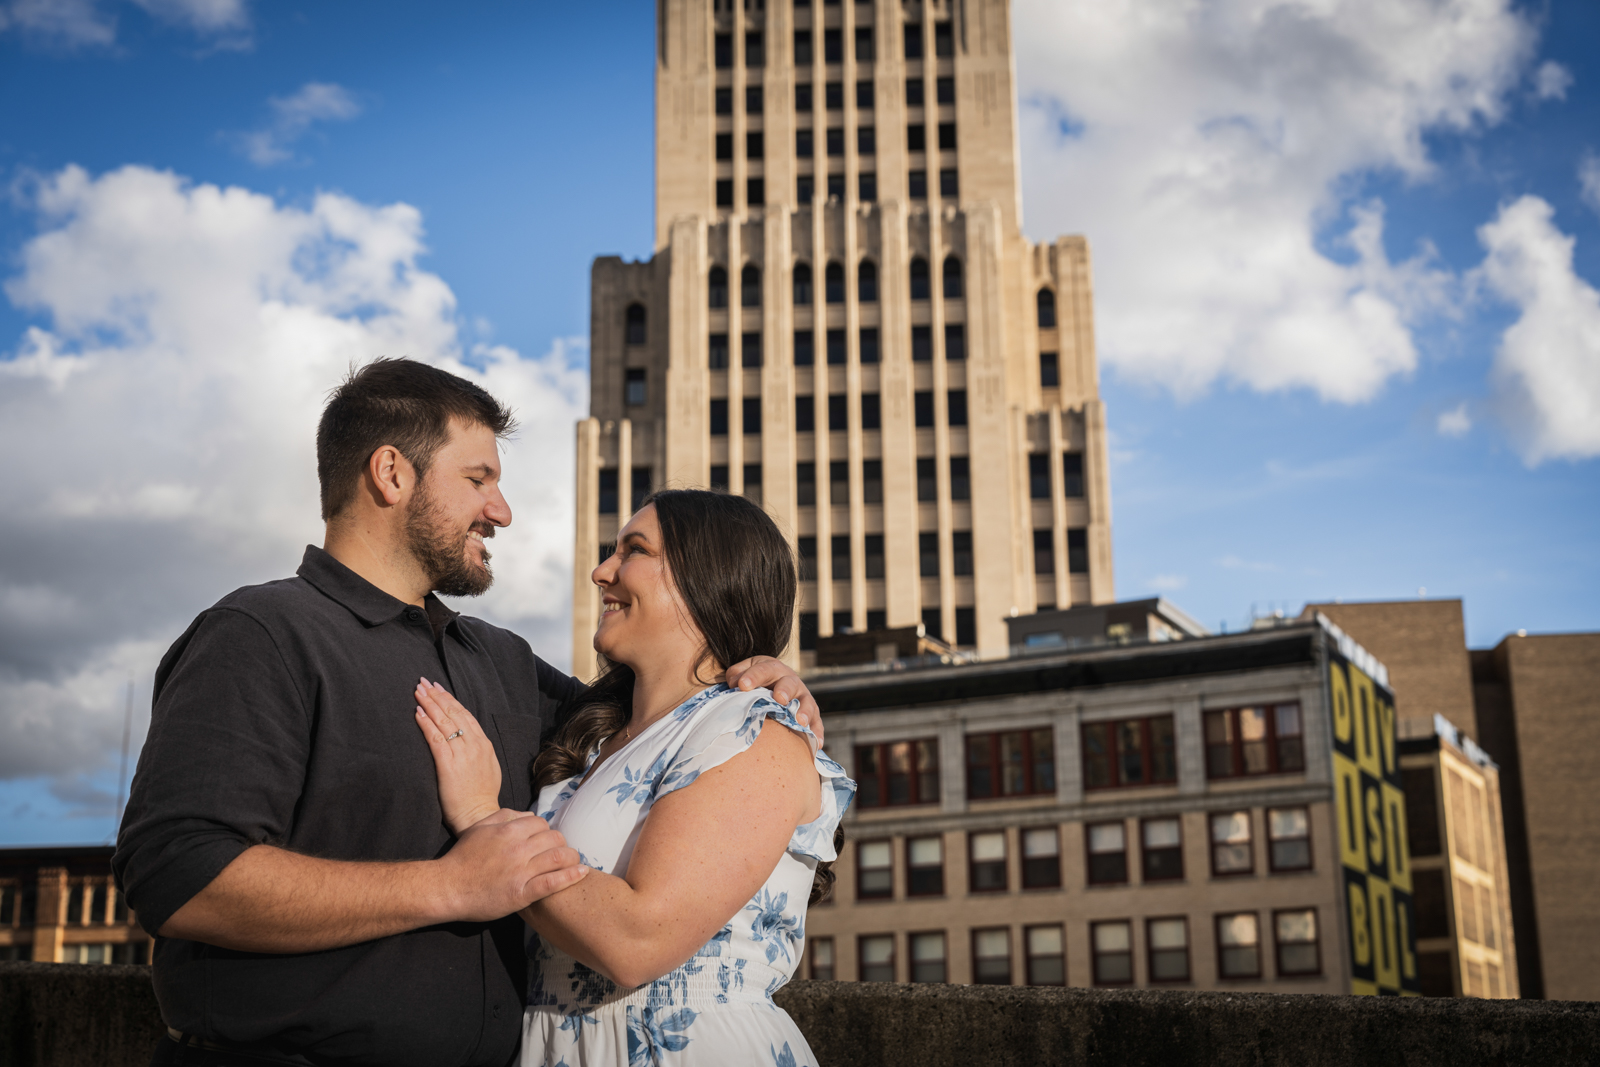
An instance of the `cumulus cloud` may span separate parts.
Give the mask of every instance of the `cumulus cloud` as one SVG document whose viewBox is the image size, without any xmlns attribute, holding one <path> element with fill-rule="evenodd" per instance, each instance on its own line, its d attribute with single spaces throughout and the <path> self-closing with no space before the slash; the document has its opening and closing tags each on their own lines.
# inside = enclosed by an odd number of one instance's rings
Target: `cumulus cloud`
<svg viewBox="0 0 1600 1067">
<path fill-rule="evenodd" d="M 1382 205 L 1353 200 L 1350 192 L 1363 174 L 1388 171 L 1419 182 L 1432 173 L 1424 135 L 1437 130 L 1466 131 L 1499 120 L 1531 61 L 1536 34 L 1530 19 L 1505 0 L 1323 0 L 1221 0 L 1206 4 L 1140 0 L 1079 4 L 1023 0 L 1014 9 L 1026 191 L 1034 237 L 1084 232 L 1094 247 L 1098 349 L 1104 361 L 1134 379 L 1161 383 L 1186 396 L 1226 381 L 1261 390 L 1308 389 L 1328 400 L 1359 403 L 1417 364 L 1412 328 L 1424 317 L 1448 308 L 1452 281 L 1425 247 L 1398 264 L 1384 254 Z"/>
<path fill-rule="evenodd" d="M 1440 413 L 1436 420 L 1436 430 L 1440 435 L 1450 437 L 1461 437 L 1470 431 L 1472 423 L 1466 402 L 1462 402 L 1456 407 L 1448 411 Z"/>
<path fill-rule="evenodd" d="M 1600 157 L 1591 152 L 1585 154 L 1579 163 L 1578 175 L 1582 199 L 1595 211 L 1600 214 Z"/>
<path fill-rule="evenodd" d="M 1574 82 L 1574 77 L 1566 67 L 1556 61 L 1546 61 L 1538 67 L 1534 75 L 1534 88 L 1536 96 L 1540 99 L 1565 99 L 1567 91 Z"/>
<path fill-rule="evenodd" d="M 314 425 L 326 393 L 352 365 L 380 355 L 406 355 L 434 363 L 485 385 L 517 409 L 523 432 L 506 448 L 507 494 L 517 520 L 496 539 L 497 585 L 487 597 L 461 606 L 519 629 L 554 661 L 565 662 L 570 588 L 571 426 L 586 407 L 586 380 L 568 343 L 532 360 L 504 347 L 465 344 L 458 333 L 455 299 L 445 281 L 417 266 L 423 252 L 421 215 L 408 205 L 371 206 L 331 193 L 294 207 L 249 190 L 192 184 L 171 173 L 127 167 L 96 177 L 72 167 L 40 181 L 29 194 L 42 231 L 24 247 L 5 293 L 41 317 L 0 366 L 0 558 L 0 778 L 49 773 L 65 783 L 116 758 L 129 671 L 146 683 L 160 654 L 195 614 L 234 587 L 293 573 L 305 543 L 320 543 L 313 446 Z"/>
<path fill-rule="evenodd" d="M 289 161 L 294 158 L 292 147 L 317 122 L 352 120 L 361 113 L 361 105 L 345 88 L 333 83 L 308 82 L 291 96 L 270 98 L 271 121 L 260 129 L 231 135 L 238 149 L 258 166 L 268 166 Z"/>
<path fill-rule="evenodd" d="M 13 0 L 0 4 L 0 32 L 15 28 L 34 40 L 58 47 L 72 48 L 114 45 L 116 38 L 116 19 L 99 0 Z M 244 0 L 131 0 L 134 4 L 159 21 L 191 30 L 204 39 L 214 48 L 247 48 L 250 43 L 250 16 Z"/>
<path fill-rule="evenodd" d="M 1500 408 L 1511 429 L 1525 462 L 1532 466 L 1549 459 L 1582 459 L 1600 455 L 1600 292 L 1574 272 L 1574 240 L 1555 227 L 1551 204 L 1530 194 L 1502 207 L 1494 220 L 1477 230 L 1487 253 L 1477 277 L 1495 294 L 1520 310 L 1520 318 L 1504 332 L 1493 370 Z"/>
</svg>

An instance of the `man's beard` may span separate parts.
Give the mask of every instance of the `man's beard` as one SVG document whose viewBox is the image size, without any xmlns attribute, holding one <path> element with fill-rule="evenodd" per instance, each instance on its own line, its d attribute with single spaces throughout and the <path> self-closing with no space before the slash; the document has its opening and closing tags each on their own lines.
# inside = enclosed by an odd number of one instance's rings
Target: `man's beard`
<svg viewBox="0 0 1600 1067">
<path fill-rule="evenodd" d="M 404 525 L 408 548 L 428 576 L 434 592 L 447 596 L 477 596 L 487 591 L 492 585 L 493 575 L 488 565 L 490 554 L 484 545 L 482 566 L 470 561 L 466 555 L 469 530 L 458 535 L 451 530 L 447 520 L 421 483 L 413 497 Z M 484 538 L 493 537 L 493 527 L 474 523 Z"/>
</svg>

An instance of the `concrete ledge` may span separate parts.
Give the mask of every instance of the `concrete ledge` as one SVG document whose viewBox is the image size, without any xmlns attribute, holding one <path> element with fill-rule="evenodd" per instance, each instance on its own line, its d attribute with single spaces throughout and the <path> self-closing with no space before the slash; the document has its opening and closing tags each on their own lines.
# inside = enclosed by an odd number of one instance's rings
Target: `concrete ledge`
<svg viewBox="0 0 1600 1067">
<path fill-rule="evenodd" d="M 890 984 L 797 982 L 780 991 L 776 1000 L 794 1017 L 824 1067 L 1037 1067 L 1045 1064 L 1096 1067 L 1539 1067 L 1600 1063 L 1600 1003 L 1420 999 Z M 147 967 L 0 963 L 0 1064 L 21 1067 L 144 1067 L 163 1031 Z"/>
</svg>

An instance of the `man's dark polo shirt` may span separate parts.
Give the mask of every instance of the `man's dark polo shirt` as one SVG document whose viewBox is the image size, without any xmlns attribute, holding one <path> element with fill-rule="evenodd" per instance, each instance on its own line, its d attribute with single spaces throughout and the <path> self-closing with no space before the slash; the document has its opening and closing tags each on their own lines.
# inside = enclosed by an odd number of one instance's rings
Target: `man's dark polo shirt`
<svg viewBox="0 0 1600 1067">
<path fill-rule="evenodd" d="M 426 612 L 387 595 L 317 548 L 309 546 L 297 577 L 238 590 L 201 615 L 169 650 L 157 670 L 152 725 L 139 762 L 114 861 L 118 880 L 144 928 L 153 933 L 247 847 L 264 842 L 335 861 L 428 860 L 447 852 L 454 841 L 442 818 L 431 756 L 415 723 L 412 691 L 422 675 L 446 685 L 477 716 L 502 760 L 502 806 L 525 811 L 532 806 L 530 766 L 543 734 L 582 686 L 538 659 L 520 636 L 453 612 L 429 596 Z M 519 1043 L 525 970 L 523 921 L 513 916 L 491 923 L 458 923 L 418 930 L 336 950 L 293 955 L 249 954 L 183 940 L 158 938 L 153 962 L 156 991 L 167 1025 L 211 1040 L 271 1044 L 321 1061 L 433 1067 L 508 1063 Z"/>
</svg>

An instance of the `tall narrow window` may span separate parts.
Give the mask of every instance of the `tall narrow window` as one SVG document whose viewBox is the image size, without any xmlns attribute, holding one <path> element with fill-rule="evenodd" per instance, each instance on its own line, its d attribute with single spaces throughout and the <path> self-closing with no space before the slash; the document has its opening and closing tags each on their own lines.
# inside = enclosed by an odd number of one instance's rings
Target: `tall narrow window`
<svg viewBox="0 0 1600 1067">
<path fill-rule="evenodd" d="M 1146 925 L 1148 953 L 1149 977 L 1151 982 L 1179 982 L 1188 981 L 1190 977 L 1187 920 L 1182 917 L 1149 919 Z"/>
<path fill-rule="evenodd" d="M 859 842 L 857 848 L 857 896 L 861 899 L 880 899 L 892 896 L 893 889 L 892 856 L 890 842 L 885 840 Z"/>
<path fill-rule="evenodd" d="M 641 406 L 647 403 L 647 370 L 643 368 L 627 368 L 625 374 L 625 403 L 629 406 Z"/>
<path fill-rule="evenodd" d="M 1028 457 L 1029 481 L 1029 494 L 1031 499 L 1047 501 L 1050 497 L 1050 479 L 1049 456 L 1044 454 L 1030 453 Z"/>
<path fill-rule="evenodd" d="M 813 85 L 808 82 L 796 83 L 796 111 L 802 113 L 809 113 L 813 111 Z"/>
<path fill-rule="evenodd" d="M 764 158 L 764 133 L 760 131 L 752 131 L 746 133 L 746 159 L 759 161 Z"/>
<path fill-rule="evenodd" d="M 831 201 L 843 200 L 845 194 L 845 175 L 837 173 L 827 175 L 827 198 Z"/>
<path fill-rule="evenodd" d="M 626 310 L 626 344 L 631 345 L 644 345 L 647 339 L 646 328 L 646 310 L 641 304 L 633 303 Z"/>
<path fill-rule="evenodd" d="M 797 463 L 797 506 L 814 506 L 816 502 L 816 472 L 815 463 L 811 462 Z M 813 557 L 815 554 L 815 547 L 813 538 Z"/>
<path fill-rule="evenodd" d="M 793 276 L 793 294 L 795 306 L 810 306 L 812 302 L 812 271 L 809 264 L 802 262 L 795 265 Z"/>
<path fill-rule="evenodd" d="M 829 502 L 835 506 L 846 506 L 849 501 L 848 461 L 830 461 L 829 466 Z M 849 578 L 849 568 L 848 537 L 835 537 L 835 566 L 842 562 L 837 558 L 842 552 L 843 558 L 842 563 L 844 570 L 842 574 L 835 573 L 834 578 Z"/>
<path fill-rule="evenodd" d="M 1304 807 L 1268 808 L 1267 823 L 1269 842 L 1269 869 L 1275 872 L 1306 870 L 1312 868 L 1312 855 L 1310 846 L 1308 809 Z"/>
<path fill-rule="evenodd" d="M 1009 928 L 999 928 L 974 930 L 973 935 L 973 980 L 975 984 L 1007 985 L 1011 983 L 1011 970 L 1009 936 Z"/>
<path fill-rule="evenodd" d="M 1021 834 L 1023 854 L 1022 883 L 1024 889 L 1037 889 L 1060 888 L 1061 882 L 1059 835 L 1055 826 L 1024 829 Z"/>
<path fill-rule="evenodd" d="M 1064 452 L 1062 458 L 1063 462 L 1064 496 L 1068 498 L 1080 498 L 1084 496 L 1083 453 L 1077 452 Z"/>
<path fill-rule="evenodd" d="M 794 35 L 794 61 L 797 66 L 808 65 L 813 62 L 812 35 L 810 30 L 797 30 Z"/>
<path fill-rule="evenodd" d="M 943 296 L 947 299 L 961 299 L 964 294 L 962 268 L 961 262 L 956 256 L 946 256 L 943 266 Z"/>
<path fill-rule="evenodd" d="M 1141 822 L 1142 856 L 1142 880 L 1146 882 L 1181 880 L 1184 876 L 1181 835 L 1181 824 L 1178 816 L 1146 819 Z"/>
<path fill-rule="evenodd" d="M 826 129 L 825 135 L 827 155 L 831 157 L 842 157 L 844 153 L 844 129 L 837 127 Z M 838 177 L 842 181 L 844 175 L 830 175 L 830 182 L 833 177 Z"/>
<path fill-rule="evenodd" d="M 712 465 L 710 468 L 709 487 L 712 491 L 725 492 L 729 491 L 729 467 L 725 465 Z"/>
<path fill-rule="evenodd" d="M 956 607 L 954 611 L 955 635 L 955 644 L 962 647 L 972 647 L 976 645 L 976 613 L 974 607 Z"/>
<path fill-rule="evenodd" d="M 728 432 L 728 401 L 724 399 L 712 399 L 710 403 L 709 421 L 710 425 L 709 431 L 712 436 L 726 436 Z"/>
<path fill-rule="evenodd" d="M 1227 876 L 1253 873 L 1253 854 L 1250 813 L 1247 809 L 1233 812 L 1214 813 L 1209 816 L 1210 829 L 1212 874 L 1216 876 Z"/>
<path fill-rule="evenodd" d="M 765 203 L 764 178 L 749 178 L 747 182 L 747 204 L 751 206 L 760 206 Z"/>
<path fill-rule="evenodd" d="M 856 83 L 856 107 L 861 110 L 874 110 L 874 83 L 870 80 L 861 80 Z"/>
<path fill-rule="evenodd" d="M 950 21 L 940 21 L 935 23 L 934 31 L 935 51 L 936 57 L 943 58 L 953 56 L 954 50 L 952 28 Z"/>
<path fill-rule="evenodd" d="M 910 288 L 912 300 L 928 300 L 930 296 L 929 271 L 926 260 L 919 257 L 912 259 L 910 266 Z"/>
<path fill-rule="evenodd" d="M 715 158 L 720 161 L 732 160 L 733 156 L 733 135 L 729 133 L 717 133 L 715 140 Z"/>
<path fill-rule="evenodd" d="M 1033 535 L 1034 574 L 1041 576 L 1049 576 L 1054 574 L 1055 565 L 1054 554 L 1054 534 L 1052 529 L 1035 529 Z"/>
<path fill-rule="evenodd" d="M 715 66 L 719 69 L 725 69 L 733 67 L 733 43 L 731 34 L 720 33 L 715 35 L 714 42 L 714 58 Z"/>
<path fill-rule="evenodd" d="M 951 456 L 950 461 L 950 496 L 953 501 L 964 501 L 970 499 L 970 484 L 969 459 L 965 456 Z"/>
<path fill-rule="evenodd" d="M 747 114 L 754 115 L 762 115 L 764 108 L 764 98 L 763 87 L 758 84 L 746 86 L 745 95 L 745 105 Z"/>
<path fill-rule="evenodd" d="M 843 109 L 844 96 L 842 83 L 836 81 L 825 83 L 825 107 L 831 111 L 839 111 Z"/>
<path fill-rule="evenodd" d="M 945 168 L 940 170 L 939 177 L 940 197 L 950 199 L 957 199 L 959 195 L 959 171 L 955 168 Z"/>
<path fill-rule="evenodd" d="M 750 464 L 743 464 L 743 496 L 758 506 L 762 503 L 763 475 L 762 465 L 758 463 Z M 747 424 L 746 433 L 752 433 Z"/>
<path fill-rule="evenodd" d="M 955 79 L 950 76 L 941 76 L 936 81 L 936 102 L 940 105 L 953 105 L 955 101 Z"/>
<path fill-rule="evenodd" d="M 714 94 L 715 114 L 720 115 L 731 115 L 733 111 L 733 90 L 728 87 L 720 87 L 715 90 Z"/>
<path fill-rule="evenodd" d="M 1060 383 L 1059 362 L 1058 352 L 1041 352 L 1039 357 L 1040 377 L 1040 384 L 1042 388 L 1058 388 Z"/>
<path fill-rule="evenodd" d="M 727 308 L 728 298 L 728 278 L 726 270 L 719 266 L 714 266 L 710 271 L 708 277 L 708 304 L 711 309 Z"/>
<path fill-rule="evenodd" d="M 619 480 L 619 472 L 614 468 L 603 468 L 598 473 L 598 513 L 603 514 L 617 514 L 618 510 Z"/>
<path fill-rule="evenodd" d="M 918 458 L 916 462 L 917 498 L 919 502 L 932 502 L 937 500 L 936 460 L 932 458 Z"/>
<path fill-rule="evenodd" d="M 925 87 L 924 79 L 916 78 L 909 78 L 906 83 L 906 103 L 908 107 L 920 107 L 924 105 Z"/>
<path fill-rule="evenodd" d="M 997 830 L 969 834 L 969 891 L 974 893 L 989 892 L 1003 892 L 1008 888 L 1006 835 L 1004 831 Z"/>
<path fill-rule="evenodd" d="M 858 175 L 858 198 L 864 203 L 876 203 L 877 196 L 876 173 L 863 172 Z"/>
<path fill-rule="evenodd" d="M 815 428 L 815 416 L 814 397 L 808 394 L 796 395 L 795 402 L 795 428 L 797 432 L 812 432 Z"/>
<path fill-rule="evenodd" d="M 934 414 L 933 393 L 929 391 L 919 391 L 914 393 L 914 425 L 918 428 L 930 428 L 934 426 Z"/>
<path fill-rule="evenodd" d="M 765 57 L 764 38 L 761 31 L 752 31 L 745 34 L 745 63 L 747 67 L 758 68 L 765 66 Z"/>
<path fill-rule="evenodd" d="M 945 350 L 946 359 L 950 361 L 965 360 L 966 354 L 964 323 L 950 323 L 945 326 Z"/>
<path fill-rule="evenodd" d="M 1089 570 L 1089 560 L 1087 536 L 1087 528 L 1068 528 L 1067 533 L 1068 569 L 1070 574 L 1087 574 Z"/>
<path fill-rule="evenodd" d="M 1037 317 L 1038 327 L 1043 329 L 1056 327 L 1056 310 L 1055 297 L 1053 291 L 1047 288 L 1043 288 L 1038 291 L 1037 298 Z"/>
<path fill-rule="evenodd" d="M 759 307 L 761 303 L 761 273 L 760 268 L 753 264 L 746 264 L 741 271 L 741 304 L 745 307 Z"/>
<path fill-rule="evenodd" d="M 809 128 L 802 128 L 796 130 L 796 156 L 801 159 L 809 159 L 814 157 L 814 131 Z"/>
<path fill-rule="evenodd" d="M 947 981 L 946 952 L 946 936 L 944 932 L 911 933 L 908 938 L 911 956 L 911 981 L 915 983 L 941 983 Z"/>
<path fill-rule="evenodd" d="M 934 738 L 880 745 L 858 746 L 856 750 L 857 804 L 864 808 L 909 805 L 931 804 L 939 801 L 938 743 Z"/>
<path fill-rule="evenodd" d="M 647 467 L 633 467 L 631 471 L 631 512 L 638 512 L 652 491 L 652 468 Z"/>
<path fill-rule="evenodd" d="M 834 942 L 832 937 L 817 938 L 809 938 L 809 952 L 810 976 L 811 980 L 828 981 L 836 980 Z"/>
<path fill-rule="evenodd" d="M 878 301 L 878 277 L 875 264 L 870 260 L 863 260 L 858 266 L 858 299 L 864 303 L 873 303 Z"/>
<path fill-rule="evenodd" d="M 744 397 L 741 402 L 742 426 L 745 435 L 759 435 L 762 431 L 762 412 L 761 397 Z"/>
<path fill-rule="evenodd" d="M 918 534 L 919 554 L 919 576 L 926 578 L 937 578 L 939 574 L 938 536 L 936 532 L 922 532 Z M 937 627 L 932 633 L 937 634 Z"/>
<path fill-rule="evenodd" d="M 875 128 L 871 126 L 858 126 L 857 131 L 857 150 L 859 155 L 866 156 L 875 155 Z"/>
<path fill-rule="evenodd" d="M 716 206 L 721 207 L 732 207 L 734 203 L 734 187 L 732 179 L 717 179 L 715 188 Z"/>
<path fill-rule="evenodd" d="M 757 331 L 746 331 L 741 336 L 741 365 L 746 368 L 759 368 L 762 364 L 762 354 L 761 333 Z"/>
<path fill-rule="evenodd" d="M 891 982 L 895 980 L 894 935 L 874 935 L 860 938 L 858 942 L 859 962 L 859 976 L 861 981 L 872 981 Z"/>
<path fill-rule="evenodd" d="M 883 579 L 885 570 L 884 538 L 882 534 L 867 534 L 863 536 L 864 548 L 863 560 L 864 576 L 869 579 Z M 864 467 L 869 463 L 876 464 L 880 461 L 864 461 Z M 881 629 L 882 627 L 872 627 L 870 618 L 868 629 Z M 876 483 L 881 487 L 881 472 Z M 869 484 L 864 476 L 864 487 Z"/>
<path fill-rule="evenodd" d="M 938 145 L 940 150 L 956 150 L 956 123 L 950 122 L 938 124 Z"/>
<path fill-rule="evenodd" d="M 926 170 L 920 169 L 915 169 L 908 172 L 908 196 L 914 200 L 926 200 L 928 195 L 927 174 Z"/>
<path fill-rule="evenodd" d="M 834 262 L 830 262 L 825 269 L 825 299 L 828 304 L 842 304 L 845 299 L 845 285 L 844 270 L 841 264 Z"/>
<path fill-rule="evenodd" d="M 880 362 L 880 336 L 878 327 L 862 327 L 859 332 L 859 348 L 860 360 L 861 364 L 876 364 Z"/>
<path fill-rule="evenodd" d="M 795 366 L 813 366 L 815 357 L 814 348 L 814 334 L 811 329 L 794 331 L 794 345 L 793 358 Z"/>
<path fill-rule="evenodd" d="M 862 460 L 862 471 L 863 503 L 882 503 L 882 460 Z M 863 394 L 863 402 L 870 395 L 876 400 L 877 394 Z M 868 577 L 882 577 L 881 573 L 877 575 L 868 574 Z"/>
<path fill-rule="evenodd" d="M 1321 974 L 1320 957 L 1317 933 L 1316 909 L 1277 910 L 1273 915 L 1277 973 L 1281 977 L 1307 976 Z"/>
<path fill-rule="evenodd" d="M 949 390 L 947 394 L 947 422 L 950 427 L 963 427 L 968 425 L 967 392 L 963 390 Z"/>
<path fill-rule="evenodd" d="M 1027 980 L 1029 985 L 1065 985 L 1066 975 L 1063 928 L 1058 924 L 1027 927 L 1024 934 L 1027 953 Z"/>
<path fill-rule="evenodd" d="M 844 365 L 847 361 L 847 350 L 846 335 L 844 329 L 828 329 L 826 333 L 826 360 L 829 365 Z M 843 429 L 842 421 L 837 428 Z"/>
<path fill-rule="evenodd" d="M 903 26 L 904 46 L 904 59 L 919 59 L 923 57 L 923 27 L 921 23 L 907 23 Z"/>
<path fill-rule="evenodd" d="M 817 564 L 817 545 L 815 536 L 799 536 L 797 540 L 798 569 L 800 581 L 815 581 Z"/>
<path fill-rule="evenodd" d="M 908 879 L 907 893 L 911 896 L 939 896 L 945 893 L 944 877 L 943 840 L 940 835 L 907 838 L 906 842 Z"/>
<path fill-rule="evenodd" d="M 1127 882 L 1127 856 L 1125 823 L 1119 821 L 1087 825 L 1086 830 L 1086 843 L 1088 856 L 1087 879 L 1090 885 L 1122 884 Z"/>
<path fill-rule="evenodd" d="M 973 571 L 972 535 L 970 531 L 952 531 L 952 553 L 953 575 L 958 576 L 971 576 Z M 960 642 L 966 645 L 973 642 Z"/>
<path fill-rule="evenodd" d="M 923 152 L 926 148 L 926 126 L 921 123 L 912 123 L 907 126 L 907 148 L 909 152 Z"/>
<path fill-rule="evenodd" d="M 924 632 L 928 635 L 943 640 L 942 612 L 937 606 L 928 606 L 923 608 L 921 615 Z M 927 535 L 919 535 L 919 545 L 922 537 Z"/>
<path fill-rule="evenodd" d="M 1258 916 L 1254 913 L 1219 914 L 1216 918 L 1219 978 L 1258 978 L 1261 973 L 1259 945 Z"/>
<path fill-rule="evenodd" d="M 801 206 L 810 205 L 815 198 L 815 178 L 811 175 L 798 175 L 797 180 L 797 201 Z"/>
<path fill-rule="evenodd" d="M 848 401 L 847 394 L 838 393 L 828 395 L 828 430 L 841 432 L 848 429 Z"/>
<path fill-rule="evenodd" d="M 714 370 L 722 370 L 728 368 L 728 337 L 726 333 L 715 333 L 710 335 L 708 346 L 708 368 Z"/>
<path fill-rule="evenodd" d="M 1096 985 L 1128 985 L 1133 983 L 1133 959 L 1131 933 L 1131 923 L 1127 921 L 1112 921 L 1091 923 L 1091 946 L 1093 954 L 1093 980 Z"/>
<path fill-rule="evenodd" d="M 874 44 L 873 31 L 871 27 L 858 27 L 855 31 L 855 53 L 856 61 L 861 63 L 872 62 L 874 58 Z"/>
<path fill-rule="evenodd" d="M 848 535 L 834 535 L 831 539 L 831 568 L 833 580 L 850 580 L 852 572 L 850 546 Z M 839 503 L 839 499 L 835 496 L 834 503 Z"/>
<path fill-rule="evenodd" d="M 824 61 L 828 64 L 837 64 L 842 62 L 842 32 L 838 29 L 825 29 L 824 34 Z"/>
</svg>

